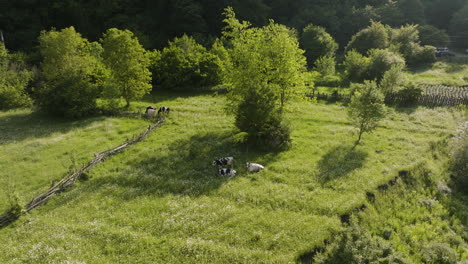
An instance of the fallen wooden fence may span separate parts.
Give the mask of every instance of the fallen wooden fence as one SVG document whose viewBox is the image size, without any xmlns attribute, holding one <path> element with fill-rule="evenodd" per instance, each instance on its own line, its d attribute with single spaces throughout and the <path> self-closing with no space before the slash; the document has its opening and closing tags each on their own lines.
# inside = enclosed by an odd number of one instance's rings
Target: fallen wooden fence
<svg viewBox="0 0 468 264">
<path fill-rule="evenodd" d="M 162 126 L 165 121 L 165 116 L 158 116 L 156 122 L 148 127 L 148 128 L 137 137 L 128 140 L 124 143 L 111 149 L 100 152 L 94 154 L 94 159 L 76 171 L 63 177 L 63 179 L 56 183 L 45 192 L 35 197 L 26 205 L 21 213 L 8 212 L 0 217 L 0 228 L 6 226 L 16 220 L 22 215 L 38 207 L 48 201 L 52 197 L 73 185 L 83 173 L 111 156 L 116 154 L 134 144 L 144 140 L 153 130 Z"/>
</svg>

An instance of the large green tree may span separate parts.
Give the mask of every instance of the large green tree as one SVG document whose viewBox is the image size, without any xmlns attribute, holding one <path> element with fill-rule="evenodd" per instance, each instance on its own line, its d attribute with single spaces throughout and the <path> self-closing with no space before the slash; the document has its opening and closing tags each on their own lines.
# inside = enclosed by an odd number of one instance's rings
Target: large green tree
<svg viewBox="0 0 468 264">
<path fill-rule="evenodd" d="M 39 39 L 40 51 L 43 58 L 41 69 L 42 76 L 44 80 L 38 92 L 39 104 L 43 109 L 56 114 L 73 117 L 79 117 L 87 115 L 93 112 L 96 107 L 96 100 L 100 94 L 100 87 L 98 70 L 99 66 L 99 60 L 92 53 L 93 48 L 99 44 L 95 43 L 93 45 L 79 34 L 72 26 L 58 31 L 54 30 L 41 32 Z"/>
<path fill-rule="evenodd" d="M 236 125 L 241 131 L 249 133 L 250 138 L 270 143 L 274 146 L 278 146 L 289 141 L 289 134 L 282 124 L 282 118 L 283 107 L 289 98 L 297 93 L 303 87 L 302 78 L 306 67 L 306 61 L 303 55 L 304 51 L 300 49 L 297 38 L 294 31 L 282 25 L 276 24 L 271 21 L 269 25 L 261 28 L 251 27 L 249 23 L 237 21 L 234 11 L 228 7 L 225 12 L 227 26 L 223 34 L 230 42 L 230 56 L 231 66 L 227 73 L 226 80 L 230 84 L 229 95 L 230 109 L 236 116 Z"/>
<path fill-rule="evenodd" d="M 112 84 L 117 92 L 114 96 L 120 96 L 124 98 L 126 103 L 127 108 L 132 100 L 139 99 L 151 91 L 151 73 L 148 69 L 150 65 L 150 56 L 142 46 L 132 32 L 128 30 L 120 30 L 115 28 L 111 28 L 106 31 L 101 40 L 104 49 L 103 56 L 104 62 L 111 71 L 112 77 Z"/>
</svg>

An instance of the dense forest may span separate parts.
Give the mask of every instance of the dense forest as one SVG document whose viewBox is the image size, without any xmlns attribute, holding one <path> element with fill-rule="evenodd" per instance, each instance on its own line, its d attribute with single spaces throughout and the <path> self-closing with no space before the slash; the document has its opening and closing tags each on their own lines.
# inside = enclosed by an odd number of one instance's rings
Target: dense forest
<svg viewBox="0 0 468 264">
<path fill-rule="evenodd" d="M 221 33 L 222 26 L 222 10 L 227 6 L 232 6 L 240 19 L 250 21 L 255 26 L 265 26 L 270 18 L 279 23 L 292 27 L 301 32 L 303 28 L 310 24 L 324 27 L 337 41 L 341 50 L 356 32 L 369 25 L 371 20 L 378 21 L 393 27 L 409 24 L 425 25 L 424 29 L 441 30 L 446 32 L 450 35 L 449 45 L 466 48 L 468 41 L 467 21 L 468 13 L 468 2 L 464 0 L 303 0 L 296 1 L 278 0 L 253 0 L 249 1 L 231 0 L 101 0 L 94 1 L 84 0 L 19 0 L 13 1 L 1 0 L 0 24 L 3 31 L 7 49 L 15 51 L 20 50 L 30 50 L 38 45 L 37 39 L 41 30 L 60 29 L 72 26 L 86 38 L 92 41 L 98 40 L 103 32 L 112 27 L 132 30 L 146 49 L 163 48 L 167 41 L 185 34 L 195 37 L 199 43 L 208 44 Z M 431 41 L 431 32 L 427 40 Z"/>
</svg>

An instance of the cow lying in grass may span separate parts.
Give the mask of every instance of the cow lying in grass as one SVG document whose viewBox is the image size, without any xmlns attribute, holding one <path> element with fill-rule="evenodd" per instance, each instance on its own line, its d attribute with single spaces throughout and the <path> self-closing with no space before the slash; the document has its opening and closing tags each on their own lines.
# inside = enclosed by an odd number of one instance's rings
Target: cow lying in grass
<svg viewBox="0 0 468 264">
<path fill-rule="evenodd" d="M 222 166 L 226 166 L 228 165 L 232 167 L 232 166 L 234 162 L 234 158 L 232 157 L 225 157 L 213 161 L 212 165 L 215 166 L 221 167 Z"/>
<path fill-rule="evenodd" d="M 232 177 L 236 175 L 236 170 L 228 168 L 221 168 L 223 169 L 219 169 L 218 172 L 220 176 L 225 176 Z"/>
<path fill-rule="evenodd" d="M 246 165 L 248 171 L 251 172 L 259 172 L 264 169 L 264 166 L 261 165 L 257 163 L 251 163 L 247 162 Z"/>
</svg>

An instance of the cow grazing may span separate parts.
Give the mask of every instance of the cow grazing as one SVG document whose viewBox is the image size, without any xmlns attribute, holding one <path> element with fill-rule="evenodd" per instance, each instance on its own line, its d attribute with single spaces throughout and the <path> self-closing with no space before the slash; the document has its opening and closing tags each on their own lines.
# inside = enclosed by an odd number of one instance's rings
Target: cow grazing
<svg viewBox="0 0 468 264">
<path fill-rule="evenodd" d="M 232 167 L 234 160 L 234 158 L 232 157 L 225 157 L 213 161 L 212 165 L 215 166 L 226 166 L 228 165 Z"/>
<path fill-rule="evenodd" d="M 160 107 L 158 111 L 158 114 L 169 114 L 170 110 L 170 108 L 168 107 L 162 106 L 164 107 Z"/>
<path fill-rule="evenodd" d="M 152 107 L 153 106 L 149 106 L 146 108 L 145 115 L 147 116 L 151 116 L 155 115 L 156 111 L 156 108 Z"/>
<path fill-rule="evenodd" d="M 257 163 L 251 163 L 247 162 L 246 165 L 248 171 L 251 172 L 259 172 L 264 169 L 264 166 L 261 165 Z"/>
<path fill-rule="evenodd" d="M 228 168 L 222 168 L 218 170 L 219 175 L 221 176 L 225 176 L 232 177 L 236 175 L 236 170 Z"/>
</svg>

